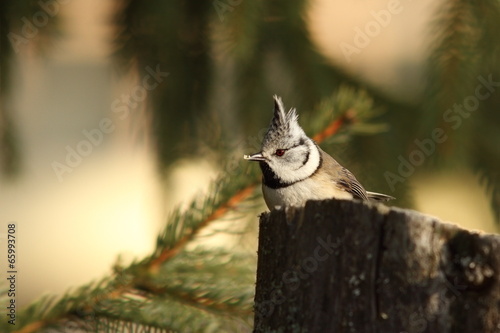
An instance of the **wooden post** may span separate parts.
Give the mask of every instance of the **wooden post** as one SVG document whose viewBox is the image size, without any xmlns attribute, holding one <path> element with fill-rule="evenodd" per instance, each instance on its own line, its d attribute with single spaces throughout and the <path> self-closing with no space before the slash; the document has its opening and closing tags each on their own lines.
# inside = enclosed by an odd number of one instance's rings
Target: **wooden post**
<svg viewBox="0 0 500 333">
<path fill-rule="evenodd" d="M 257 278 L 255 301 L 255 332 L 366 332 L 395 333 L 500 332 L 500 236 L 471 232 L 414 211 L 345 200 L 309 201 L 304 208 L 289 208 L 263 214 L 260 219 Z"/>
</svg>

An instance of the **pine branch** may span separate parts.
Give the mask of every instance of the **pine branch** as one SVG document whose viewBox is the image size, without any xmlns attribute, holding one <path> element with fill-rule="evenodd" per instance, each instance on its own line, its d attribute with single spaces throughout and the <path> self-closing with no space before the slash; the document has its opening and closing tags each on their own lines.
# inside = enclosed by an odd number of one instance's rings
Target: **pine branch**
<svg viewBox="0 0 500 333">
<path fill-rule="evenodd" d="M 326 138 L 331 137 L 336 133 L 337 133 L 342 126 L 346 123 L 347 123 L 351 122 L 354 118 L 354 112 L 353 110 L 349 110 L 344 114 L 342 115 L 337 119 L 333 121 L 321 132 L 315 135 L 314 135 L 312 139 L 318 143 L 318 144 L 324 141 Z"/>
<path fill-rule="evenodd" d="M 185 325 L 203 330 L 210 322 L 218 328 L 228 325 L 242 325 L 241 318 L 250 318 L 252 313 L 254 268 L 255 262 L 251 263 L 248 257 L 242 257 L 236 253 L 217 250 L 186 250 L 186 246 L 199 236 L 201 231 L 240 207 L 254 193 L 259 180 L 260 171 L 251 163 L 239 163 L 236 169 L 214 181 L 207 195 L 194 199 L 186 211 L 175 210 L 170 217 L 165 230 L 160 233 L 154 253 L 141 262 L 135 263 L 126 268 L 116 268 L 113 276 L 68 293 L 56 302 L 54 298 L 45 298 L 33 304 L 19 315 L 20 332 L 29 333 L 45 328 L 56 327 L 67 321 L 82 328 L 84 324 L 95 328 L 98 317 L 100 322 L 133 322 L 139 326 L 178 329 Z M 370 99 L 362 92 L 344 89 L 318 107 L 318 118 L 328 119 L 313 137 L 321 143 L 349 127 L 353 129 L 356 124 L 364 124 L 373 116 L 374 110 Z M 232 280 L 234 276 L 240 277 L 239 281 Z M 173 314 L 168 319 L 164 313 Z M 183 320 L 178 318 L 183 314 Z M 235 288 L 228 287 L 235 284 Z"/>
<path fill-rule="evenodd" d="M 493 91 L 487 90 L 487 97 L 479 97 L 477 89 L 487 89 L 482 84 L 487 77 L 496 82 L 499 80 L 500 38 L 497 32 L 500 31 L 500 2 L 495 0 L 490 1 L 472 2 L 465 0 L 444 1 L 438 16 L 435 28 L 435 40 L 430 61 L 429 84 L 420 113 L 420 134 L 428 136 L 434 128 L 443 128 L 448 139 L 436 147 L 439 153 L 429 155 L 429 160 L 438 167 L 456 165 L 469 168 L 478 173 L 482 183 L 485 183 L 495 217 L 500 220 L 499 196 L 500 184 L 497 179 L 498 160 L 500 156 L 500 152 L 495 146 L 491 147 L 491 143 L 500 140 L 497 124 L 499 120 L 496 109 L 500 100 L 500 92 L 496 87 Z M 466 105 L 466 101 L 476 101 L 476 106 Z M 458 111 L 465 106 L 465 111 Z M 450 122 L 450 116 L 455 118 Z"/>
<path fill-rule="evenodd" d="M 192 240 L 196 237 L 201 230 L 230 211 L 234 209 L 252 194 L 258 182 L 258 177 L 245 178 L 241 184 L 234 186 L 234 180 L 239 178 L 224 175 L 212 185 L 208 197 L 200 204 L 198 199 L 193 201 L 185 215 L 182 215 L 177 209 L 163 233 L 163 237 L 158 239 L 158 247 L 150 261 L 146 264 L 150 273 L 156 273 L 161 265 L 174 256 Z M 346 125 L 365 123 L 374 115 L 373 102 L 364 91 L 356 91 L 347 87 L 342 87 L 334 95 L 321 104 L 318 113 L 334 119 L 323 130 L 312 137 L 319 143 L 335 135 Z M 189 215 L 196 215 L 199 219 L 192 222 Z M 242 173 L 247 174 L 248 170 Z M 190 226 L 185 225 L 186 221 Z M 183 231 L 177 233 L 179 229 Z"/>
<path fill-rule="evenodd" d="M 306 122 L 310 125 L 309 132 L 318 133 L 311 137 L 318 143 L 329 142 L 331 138 L 337 137 L 344 134 L 348 135 L 357 134 L 371 134 L 378 133 L 387 129 L 384 125 L 373 123 L 372 119 L 381 113 L 374 105 L 373 99 L 363 90 L 357 90 L 343 84 L 335 93 L 321 101 L 314 115 L 310 115 Z M 328 124 L 325 128 L 324 124 Z"/>
<path fill-rule="evenodd" d="M 139 325 L 132 321 L 128 321 L 121 318 L 96 318 L 95 331 L 98 332 L 109 332 L 146 333 L 176 333 L 176 331 L 172 329 L 163 327 L 157 327 L 150 325 Z"/>
<path fill-rule="evenodd" d="M 236 208 L 239 204 L 250 196 L 255 189 L 256 183 L 250 183 L 244 188 L 240 190 L 229 198 L 230 199 L 222 203 L 209 215 L 199 223 L 189 232 L 183 235 L 171 248 L 167 247 L 163 248 L 157 256 L 149 262 L 148 269 L 153 273 L 157 272 L 159 268 L 163 263 L 177 254 L 182 249 L 193 239 L 197 236 L 200 231 L 214 221 L 220 218 L 228 212 Z"/>
<path fill-rule="evenodd" d="M 223 325 L 225 321 L 232 321 L 231 317 L 249 317 L 252 312 L 254 265 L 250 265 L 247 258 L 229 252 L 199 251 L 185 252 L 165 265 L 156 280 L 148 280 L 151 285 L 145 294 L 143 286 L 138 284 L 139 279 L 129 275 L 125 271 L 118 274 L 112 279 L 82 287 L 77 291 L 68 293 L 55 303 L 53 298 L 45 298 L 37 302 L 23 312 L 18 318 L 21 323 L 30 318 L 40 318 L 36 321 L 28 324 L 20 331 L 25 333 L 34 332 L 44 328 L 60 329 L 63 333 L 69 327 L 90 331 L 95 331 L 97 317 L 101 320 L 123 320 L 133 322 L 139 326 L 167 327 L 179 331 L 180 324 L 175 322 L 176 316 L 183 312 L 190 311 L 193 317 L 186 322 L 192 322 L 197 318 L 209 318 Z M 165 324 L 165 313 L 171 313 L 175 307 L 176 315 L 172 315 L 173 326 Z M 228 280 L 217 291 L 216 285 L 224 274 Z M 232 273 L 222 269 L 227 265 L 234 269 L 239 265 L 243 266 Z M 236 281 L 233 276 L 247 275 L 252 279 Z M 207 279 L 206 270 L 221 272 Z M 193 268 L 198 272 L 189 279 L 189 271 L 193 272 Z M 192 267 L 197 263 L 203 263 L 203 267 Z M 228 289 L 229 282 L 234 285 L 234 289 Z M 238 312 L 238 307 L 247 310 Z M 13 328 L 5 326 L 6 331 Z M 183 310 L 176 309 L 181 305 Z M 208 254 L 212 259 L 206 259 Z"/>
<path fill-rule="evenodd" d="M 107 278 L 96 283 L 91 283 L 81 287 L 77 290 L 68 292 L 57 301 L 55 297 L 43 297 L 39 300 L 33 303 L 17 315 L 16 327 L 4 322 L 0 322 L 0 330 L 4 331 L 20 333 L 28 333 L 35 332 L 41 329 L 53 326 L 57 326 L 62 320 L 70 318 L 73 313 L 86 307 L 90 307 L 96 303 L 99 299 L 113 295 L 109 291 L 110 286 L 113 286 L 113 279 Z M 18 330 L 14 330 L 20 327 L 22 327 Z"/>
<path fill-rule="evenodd" d="M 474 95 L 477 84 L 477 76 L 490 72 L 498 67 L 499 38 L 497 32 L 500 27 L 498 16 L 500 12 L 500 3 L 496 1 L 487 1 L 476 3 L 465 0 L 445 1 L 438 13 L 434 29 L 434 40 L 432 46 L 432 52 L 429 62 L 429 83 L 420 112 L 421 132 L 426 134 L 438 126 L 444 128 L 454 138 L 439 147 L 443 152 L 458 159 L 462 159 L 469 154 L 464 137 L 473 137 L 471 124 L 473 120 L 460 127 L 460 132 L 452 130 L 450 122 L 443 119 L 443 112 L 457 104 L 461 104 L 467 96 Z M 439 157 L 437 153 L 434 157 Z"/>
<path fill-rule="evenodd" d="M 146 278 L 140 281 L 136 280 L 135 284 L 136 288 L 157 296 L 178 298 L 189 304 L 205 309 L 210 306 L 217 312 L 224 310 L 226 314 L 235 313 L 248 315 L 251 308 L 255 262 L 253 256 L 238 254 L 232 251 L 220 250 L 208 250 L 198 249 L 191 251 L 183 251 L 172 261 L 167 265 L 163 265 L 158 273 L 151 277 Z M 237 280 L 239 284 L 235 283 L 233 276 L 239 276 L 245 278 Z"/>
<path fill-rule="evenodd" d="M 35 332 L 39 330 L 45 326 L 47 324 L 43 321 L 37 321 L 27 325 L 21 329 L 14 332 L 21 333 L 28 333 Z"/>
</svg>

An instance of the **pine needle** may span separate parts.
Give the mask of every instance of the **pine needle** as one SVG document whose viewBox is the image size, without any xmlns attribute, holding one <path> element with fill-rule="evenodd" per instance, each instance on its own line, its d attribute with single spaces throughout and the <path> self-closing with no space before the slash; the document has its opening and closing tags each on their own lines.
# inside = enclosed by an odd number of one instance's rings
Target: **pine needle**
<svg viewBox="0 0 500 333">
<path fill-rule="evenodd" d="M 206 195 L 195 198 L 184 211 L 177 209 L 172 212 L 164 230 L 159 234 L 155 251 L 148 257 L 125 268 L 117 267 L 113 276 L 69 292 L 57 300 L 47 297 L 35 302 L 19 314 L 20 332 L 29 333 L 51 327 L 56 328 L 69 323 L 75 327 L 88 330 L 101 329 L 108 332 L 127 327 L 132 330 L 142 328 L 153 331 L 179 330 L 187 325 L 197 331 L 211 332 L 230 331 L 229 327 L 250 331 L 254 285 L 255 257 L 217 249 L 208 250 L 201 248 L 187 251 L 186 246 L 199 236 L 201 231 L 238 209 L 248 205 L 250 199 L 255 200 L 255 193 L 261 172 L 252 164 L 241 161 L 236 167 L 222 169 L 230 171 L 214 181 Z M 354 124 L 365 124 L 371 118 L 371 104 L 364 93 L 344 88 L 339 96 L 327 99 L 318 110 L 323 119 L 331 118 L 314 136 L 316 142 L 322 142 L 338 134 L 348 126 Z"/>
</svg>

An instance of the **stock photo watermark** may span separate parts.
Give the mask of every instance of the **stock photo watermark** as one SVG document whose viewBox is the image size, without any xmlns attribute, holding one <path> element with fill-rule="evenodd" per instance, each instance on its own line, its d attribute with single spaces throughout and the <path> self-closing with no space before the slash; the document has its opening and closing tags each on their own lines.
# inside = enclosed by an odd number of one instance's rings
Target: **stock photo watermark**
<svg viewBox="0 0 500 333">
<path fill-rule="evenodd" d="M 97 127 L 89 130 L 84 128 L 82 132 L 84 139 L 80 140 L 73 148 L 71 145 L 66 145 L 65 149 L 67 153 L 64 162 L 52 161 L 51 166 L 59 181 L 63 182 L 63 177 L 66 173 L 70 173 L 83 162 L 84 158 L 89 156 L 95 148 L 104 142 L 105 136 L 111 133 L 115 130 L 116 126 L 111 118 L 103 117 L 99 122 Z M 120 120 L 126 119 L 129 115 L 131 110 L 136 109 L 147 97 L 149 92 L 157 88 L 169 74 L 169 72 L 162 72 L 159 63 L 154 70 L 149 66 L 145 69 L 147 73 L 142 79 L 141 83 L 133 87 L 129 94 L 123 94 L 112 102 L 111 107 L 112 113 L 116 114 Z"/>
<path fill-rule="evenodd" d="M 370 13 L 372 19 L 365 24 L 362 28 L 358 26 L 354 27 L 354 35 L 351 43 L 341 42 L 339 46 L 347 62 L 350 63 L 354 54 L 360 54 L 362 50 L 369 46 L 372 40 L 381 34 L 382 31 L 389 26 L 394 15 L 400 14 L 404 8 L 402 5 L 400 0 L 389 0 L 385 9 L 381 9 L 377 11 L 373 10 Z"/>
<path fill-rule="evenodd" d="M 406 179 L 413 175 L 417 167 L 423 164 L 427 158 L 435 152 L 438 145 L 444 143 L 448 138 L 445 129 L 438 127 L 433 129 L 430 136 L 421 140 L 415 138 L 414 143 L 416 148 L 409 153 L 407 157 L 400 155 L 398 156 L 399 164 L 396 173 L 388 171 L 384 172 L 384 177 L 390 188 L 394 192 L 398 183 L 404 183 Z M 500 81 L 494 81 L 491 73 L 487 78 L 480 76 L 477 77 L 478 82 L 473 95 L 466 96 L 461 103 L 456 103 L 450 108 L 443 113 L 443 122 L 449 124 L 453 130 L 457 130 L 462 124 L 464 120 L 470 117 L 470 115 L 478 109 L 481 101 L 488 99 L 491 95 L 500 85 Z"/>
<path fill-rule="evenodd" d="M 17 309 L 17 298 L 18 290 L 17 286 L 18 282 L 18 246 L 17 248 L 18 240 L 18 226 L 16 222 L 8 222 L 0 226 L 0 241 L 1 257 L 0 259 L 3 263 L 2 267 L 5 267 L 3 272 L 5 276 L 4 280 L 6 288 L 6 304 L 2 304 L 8 324 L 16 325 Z"/>
<path fill-rule="evenodd" d="M 20 19 L 22 24 L 19 33 L 9 32 L 7 36 L 15 52 L 19 53 L 22 45 L 28 44 L 30 40 L 34 39 L 39 34 L 39 30 L 47 26 L 51 19 L 55 17 L 60 12 L 61 6 L 72 1 L 73 0 L 50 0 L 46 1 L 40 0 L 37 3 L 41 10 L 36 11 L 30 18 L 24 16 Z"/>
</svg>

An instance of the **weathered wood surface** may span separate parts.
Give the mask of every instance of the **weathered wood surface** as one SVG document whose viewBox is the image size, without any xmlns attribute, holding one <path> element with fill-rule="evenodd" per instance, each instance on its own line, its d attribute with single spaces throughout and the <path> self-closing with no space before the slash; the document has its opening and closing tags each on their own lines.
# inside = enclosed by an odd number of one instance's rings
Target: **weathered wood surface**
<svg viewBox="0 0 500 333">
<path fill-rule="evenodd" d="M 377 332 L 383 333 L 464 332 L 500 332 L 500 236 L 470 232 L 414 211 L 342 200 L 330 200 L 319 202 L 308 202 L 304 209 L 279 210 L 263 214 L 260 221 L 255 309 L 255 332 Z"/>
</svg>

